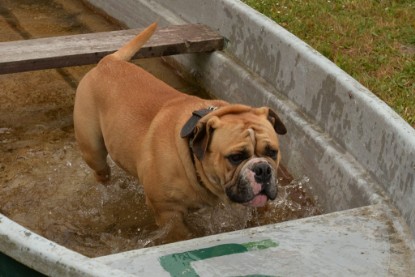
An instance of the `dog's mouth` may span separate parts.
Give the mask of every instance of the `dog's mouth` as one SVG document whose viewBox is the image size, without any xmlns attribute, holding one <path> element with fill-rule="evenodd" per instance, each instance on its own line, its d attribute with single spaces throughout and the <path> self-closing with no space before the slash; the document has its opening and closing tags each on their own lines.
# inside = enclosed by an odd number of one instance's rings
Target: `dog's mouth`
<svg viewBox="0 0 415 277">
<path fill-rule="evenodd" d="M 267 183 L 269 184 L 264 185 L 256 183 L 252 184 L 247 183 L 241 184 L 237 185 L 228 188 L 226 192 L 229 198 L 234 202 L 236 202 L 246 206 L 255 207 L 261 207 L 265 206 L 268 200 L 274 200 L 277 195 L 277 189 L 275 184 Z M 263 189 L 259 189 L 260 185 Z"/>
<path fill-rule="evenodd" d="M 230 200 L 247 206 L 256 207 L 260 207 L 265 206 L 268 200 L 274 200 L 277 195 L 277 181 L 275 172 L 268 163 L 255 160 L 242 169 L 236 182 L 226 188 L 226 193 Z"/>
<path fill-rule="evenodd" d="M 266 204 L 268 200 L 275 200 L 277 191 L 276 189 L 276 185 L 272 182 L 271 178 L 264 180 L 259 180 L 253 171 L 249 171 L 247 175 L 248 183 L 252 191 L 251 200 L 243 203 L 245 205 L 253 207 L 261 207 Z"/>
<path fill-rule="evenodd" d="M 255 195 L 253 199 L 247 202 L 243 203 L 243 205 L 253 207 L 261 207 L 265 206 L 269 198 L 268 197 L 265 193 L 260 193 L 256 195 Z"/>
<path fill-rule="evenodd" d="M 276 190 L 271 192 L 269 189 L 269 184 L 267 185 L 262 185 L 263 189 L 255 194 L 252 198 L 252 199 L 246 202 L 242 203 L 244 205 L 254 207 L 261 207 L 265 206 L 268 200 L 273 200 L 275 199 L 277 195 L 277 191 Z"/>
</svg>

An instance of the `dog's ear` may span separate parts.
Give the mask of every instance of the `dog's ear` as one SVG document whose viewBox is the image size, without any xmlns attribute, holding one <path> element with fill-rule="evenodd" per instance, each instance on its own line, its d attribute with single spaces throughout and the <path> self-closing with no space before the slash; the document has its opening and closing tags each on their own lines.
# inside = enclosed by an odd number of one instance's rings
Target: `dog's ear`
<svg viewBox="0 0 415 277">
<path fill-rule="evenodd" d="M 287 129 L 278 116 L 273 110 L 269 108 L 268 111 L 268 119 L 272 124 L 277 134 L 283 135 L 287 133 Z"/>
<path fill-rule="evenodd" d="M 215 116 L 211 117 L 206 123 L 200 122 L 196 127 L 194 131 L 194 135 L 191 146 L 194 153 L 198 160 L 202 161 L 205 155 L 208 150 L 214 131 L 220 124 L 220 119 Z"/>
<path fill-rule="evenodd" d="M 194 130 L 194 136 L 192 140 L 191 146 L 192 150 L 195 155 L 197 159 L 201 161 L 204 157 L 209 145 L 211 133 L 214 131 L 212 130 L 208 130 L 206 124 L 198 124 Z"/>
</svg>

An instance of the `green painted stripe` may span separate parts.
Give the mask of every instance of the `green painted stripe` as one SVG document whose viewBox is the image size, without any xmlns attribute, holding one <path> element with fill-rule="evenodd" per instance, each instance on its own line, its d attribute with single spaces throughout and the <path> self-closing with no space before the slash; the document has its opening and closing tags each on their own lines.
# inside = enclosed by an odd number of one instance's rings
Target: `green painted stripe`
<svg viewBox="0 0 415 277">
<path fill-rule="evenodd" d="M 223 244 L 207 248 L 198 249 L 184 252 L 180 253 L 176 253 L 160 257 L 159 260 L 162 267 L 174 277 L 179 276 L 193 277 L 198 276 L 194 269 L 191 266 L 191 262 L 196 261 L 203 260 L 215 257 L 242 253 L 250 251 L 262 250 L 278 246 L 277 243 L 269 239 L 260 241 L 250 242 L 242 244 L 238 244 L 234 243 L 230 244 Z"/>
<path fill-rule="evenodd" d="M 269 239 L 266 240 L 264 240 L 256 242 L 250 242 L 243 244 L 249 251 L 257 250 L 261 250 L 266 249 L 273 247 L 277 247 L 278 245 L 279 244 Z"/>
</svg>

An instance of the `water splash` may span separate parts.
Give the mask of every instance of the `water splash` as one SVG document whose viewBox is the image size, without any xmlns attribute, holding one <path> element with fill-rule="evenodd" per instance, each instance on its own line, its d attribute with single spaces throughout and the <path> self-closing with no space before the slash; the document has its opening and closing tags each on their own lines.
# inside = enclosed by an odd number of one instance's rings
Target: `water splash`
<svg viewBox="0 0 415 277">
<path fill-rule="evenodd" d="M 322 214 L 323 212 L 317 201 L 316 197 L 311 193 L 312 189 L 309 178 L 306 176 L 301 177 L 303 178 L 295 179 L 286 184 L 280 185 L 278 196 L 276 200 L 269 202 L 267 206 L 257 209 L 249 227 L 281 222 L 289 220 L 313 216 Z"/>
<path fill-rule="evenodd" d="M 154 216 L 145 204 L 145 197 L 143 189 L 135 178 L 127 175 L 110 160 L 109 161 L 112 171 L 112 180 L 106 185 L 96 183 L 91 171 L 81 159 L 72 136 L 58 144 L 46 142 L 44 147 L 26 148 L 20 154 L 27 159 L 22 159 L 12 168 L 6 168 L 18 173 L 3 186 L 1 198 L 7 200 L 0 209 L 14 220 L 49 239 L 85 255 L 93 257 L 161 244 L 169 228 L 158 228 L 155 223 Z M 260 208 L 247 207 L 237 204 L 221 204 L 190 213 L 185 220 L 192 231 L 192 237 L 198 237 L 226 232 L 320 214 L 322 213 L 312 195 L 308 177 L 304 177 L 296 180 L 281 180 L 277 199 Z M 38 165 L 34 170 L 32 165 Z"/>
<path fill-rule="evenodd" d="M 238 204 L 225 204 L 221 203 L 214 207 L 203 209 L 188 215 L 187 224 L 191 226 L 195 236 L 203 236 L 243 229 L 249 227 L 253 227 L 282 222 L 288 220 L 300 218 L 322 214 L 322 210 L 317 203 L 315 197 L 309 192 L 313 189 L 309 183 L 309 178 L 305 176 L 301 178 L 290 181 L 285 180 L 284 185 L 279 186 L 279 194 L 276 200 L 268 202 L 265 207 L 259 208 L 246 207 Z"/>
</svg>

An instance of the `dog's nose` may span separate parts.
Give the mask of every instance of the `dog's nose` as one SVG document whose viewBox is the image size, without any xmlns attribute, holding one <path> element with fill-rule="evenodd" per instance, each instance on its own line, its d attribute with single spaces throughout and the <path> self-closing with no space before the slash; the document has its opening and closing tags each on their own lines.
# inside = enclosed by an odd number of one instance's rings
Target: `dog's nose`
<svg viewBox="0 0 415 277">
<path fill-rule="evenodd" d="M 256 164 L 253 169 L 253 170 L 255 174 L 255 178 L 256 182 L 261 183 L 263 184 L 268 182 L 271 178 L 272 174 L 272 170 L 269 164 L 262 162 L 257 164 Z"/>
</svg>

